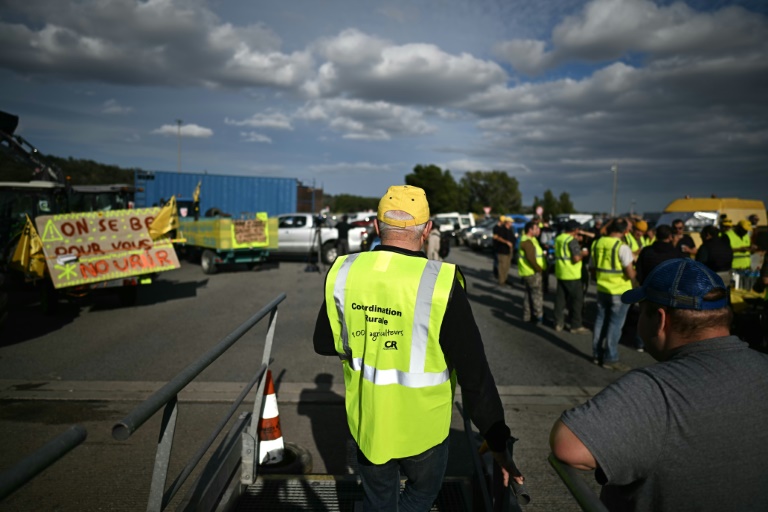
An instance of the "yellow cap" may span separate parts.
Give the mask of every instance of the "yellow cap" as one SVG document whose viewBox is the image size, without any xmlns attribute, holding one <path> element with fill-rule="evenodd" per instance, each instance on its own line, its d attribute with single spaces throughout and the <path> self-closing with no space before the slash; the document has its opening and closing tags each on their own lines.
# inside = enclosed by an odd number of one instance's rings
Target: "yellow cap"
<svg viewBox="0 0 768 512">
<path fill-rule="evenodd" d="M 430 217 L 430 213 L 425 191 L 419 187 L 404 185 L 400 186 L 390 186 L 386 194 L 380 199 L 377 216 L 378 220 L 387 224 L 398 227 L 414 226 L 426 223 Z M 388 218 L 385 219 L 384 214 L 389 211 L 402 211 L 411 215 L 414 218 L 410 220 L 400 220 Z"/>
<path fill-rule="evenodd" d="M 639 220 L 635 222 L 635 228 L 640 231 L 642 232 L 646 232 L 648 228 L 647 222 L 643 220 Z"/>
<path fill-rule="evenodd" d="M 726 218 L 721 221 L 722 226 L 732 226 L 733 224 L 731 219 L 727 218 Z"/>
<path fill-rule="evenodd" d="M 508 218 L 506 216 L 502 215 L 499 218 L 499 222 L 503 223 L 507 222 Z"/>
<path fill-rule="evenodd" d="M 752 229 L 752 224 L 747 220 L 742 220 L 738 223 L 741 228 L 747 231 L 748 231 Z"/>
</svg>

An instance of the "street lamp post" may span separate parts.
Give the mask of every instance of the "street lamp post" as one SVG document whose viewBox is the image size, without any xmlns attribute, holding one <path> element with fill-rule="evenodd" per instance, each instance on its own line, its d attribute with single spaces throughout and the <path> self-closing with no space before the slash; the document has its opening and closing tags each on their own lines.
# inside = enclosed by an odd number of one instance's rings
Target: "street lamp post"
<svg viewBox="0 0 768 512">
<path fill-rule="evenodd" d="M 181 137 L 180 132 L 181 126 L 183 122 L 181 119 L 176 119 L 177 127 L 178 154 L 177 167 L 177 173 L 180 173 L 181 169 Z"/>
<path fill-rule="evenodd" d="M 616 217 L 616 208 L 617 192 L 618 172 L 618 168 L 617 164 L 613 164 L 610 170 L 614 173 L 613 188 L 613 199 L 612 206 L 611 217 Z"/>
</svg>

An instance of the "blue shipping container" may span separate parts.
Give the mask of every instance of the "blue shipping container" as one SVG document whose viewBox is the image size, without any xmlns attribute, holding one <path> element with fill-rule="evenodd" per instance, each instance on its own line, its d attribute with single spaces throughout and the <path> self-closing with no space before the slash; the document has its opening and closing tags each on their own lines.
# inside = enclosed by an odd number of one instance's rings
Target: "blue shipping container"
<svg viewBox="0 0 768 512">
<path fill-rule="evenodd" d="M 255 212 L 266 212 L 270 216 L 297 211 L 297 180 L 293 178 L 281 178 L 169 172 L 163 171 L 136 171 L 134 177 L 137 190 L 135 196 L 136 207 L 149 207 L 160 204 L 161 200 L 167 200 L 175 195 L 177 200 L 191 201 L 196 185 L 201 181 L 200 206 L 200 215 L 204 215 L 210 208 L 218 208 L 221 212 L 229 214 L 236 218 Z"/>
</svg>

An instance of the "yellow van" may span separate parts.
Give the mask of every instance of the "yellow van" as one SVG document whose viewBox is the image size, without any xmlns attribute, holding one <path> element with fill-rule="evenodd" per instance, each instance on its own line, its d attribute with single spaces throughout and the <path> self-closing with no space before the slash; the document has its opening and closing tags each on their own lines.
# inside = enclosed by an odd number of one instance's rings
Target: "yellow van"
<svg viewBox="0 0 768 512">
<path fill-rule="evenodd" d="M 764 226 L 768 223 L 765 204 L 759 200 L 732 198 L 696 198 L 686 197 L 672 201 L 665 209 L 655 225 L 667 224 L 671 226 L 674 220 L 679 219 L 683 220 L 686 232 L 692 237 L 697 246 L 701 243 L 699 232 L 707 225 L 719 225 L 720 215 L 725 215 L 735 223 L 746 219 L 753 214 L 758 216 L 760 226 Z"/>
</svg>

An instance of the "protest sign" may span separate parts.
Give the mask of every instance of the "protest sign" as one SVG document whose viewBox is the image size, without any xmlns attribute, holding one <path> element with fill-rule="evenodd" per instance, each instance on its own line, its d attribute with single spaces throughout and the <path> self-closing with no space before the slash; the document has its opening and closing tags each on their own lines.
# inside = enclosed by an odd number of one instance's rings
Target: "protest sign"
<svg viewBox="0 0 768 512">
<path fill-rule="evenodd" d="M 171 241 L 165 237 L 154 241 L 150 237 L 148 228 L 160 210 L 158 207 L 132 210 L 120 210 L 41 216 L 35 219 L 37 229 L 43 244 L 47 267 L 55 288 L 75 286 L 177 269 L 180 265 Z"/>
</svg>

